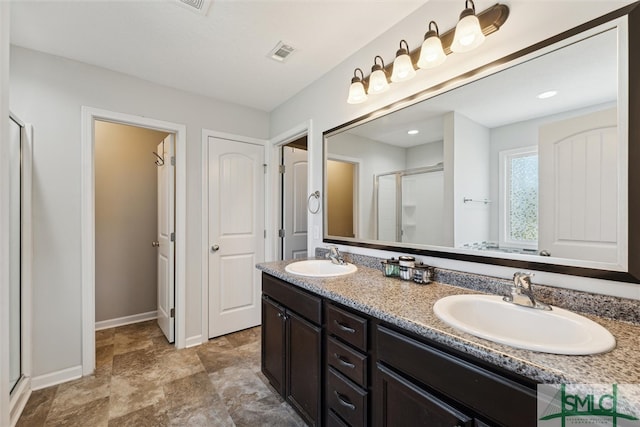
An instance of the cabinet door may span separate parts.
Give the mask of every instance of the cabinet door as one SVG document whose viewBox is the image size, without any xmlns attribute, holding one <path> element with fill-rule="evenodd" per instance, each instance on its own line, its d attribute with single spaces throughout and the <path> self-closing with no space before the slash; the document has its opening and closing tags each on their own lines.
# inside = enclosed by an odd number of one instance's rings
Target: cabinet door
<svg viewBox="0 0 640 427">
<path fill-rule="evenodd" d="M 283 396 L 285 395 L 285 318 L 286 320 L 284 308 L 263 296 L 262 301 L 262 371 L 274 388 Z"/>
<path fill-rule="evenodd" d="M 286 399 L 294 406 L 309 425 L 320 425 L 321 401 L 321 329 L 298 316 L 292 312 L 287 312 L 287 330 L 288 334 L 287 353 L 287 382 Z"/>
<path fill-rule="evenodd" d="M 413 427 L 417 426 L 440 427 L 462 426 L 469 427 L 473 426 L 473 419 L 438 399 L 434 396 L 378 363 L 376 375 L 377 381 L 375 392 L 376 406 L 375 413 L 375 425 L 379 427 L 385 426 L 394 427 L 409 426 Z"/>
</svg>

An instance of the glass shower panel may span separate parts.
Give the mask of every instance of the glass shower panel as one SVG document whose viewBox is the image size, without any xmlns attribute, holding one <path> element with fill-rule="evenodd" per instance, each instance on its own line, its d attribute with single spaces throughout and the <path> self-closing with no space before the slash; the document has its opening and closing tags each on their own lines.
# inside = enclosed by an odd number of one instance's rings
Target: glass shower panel
<svg viewBox="0 0 640 427">
<path fill-rule="evenodd" d="M 402 242 L 435 245 L 444 245 L 443 224 L 444 196 L 444 172 L 440 170 L 421 173 L 414 173 L 402 176 Z"/>
<path fill-rule="evenodd" d="M 10 333 L 9 348 L 10 356 L 9 360 L 10 364 L 9 391 L 13 391 L 22 374 L 21 359 L 21 192 L 21 125 L 11 118 L 10 123 L 10 144 L 9 151 L 10 157 L 9 161 L 10 175 L 10 223 L 9 244 L 10 248 L 9 267 L 10 282 L 9 295 L 9 323 Z"/>
</svg>

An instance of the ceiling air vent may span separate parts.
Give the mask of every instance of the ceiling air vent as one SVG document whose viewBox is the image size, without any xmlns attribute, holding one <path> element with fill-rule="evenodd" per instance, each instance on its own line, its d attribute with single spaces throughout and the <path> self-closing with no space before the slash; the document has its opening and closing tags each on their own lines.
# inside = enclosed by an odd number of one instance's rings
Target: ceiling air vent
<svg viewBox="0 0 640 427">
<path fill-rule="evenodd" d="M 193 12 L 204 16 L 208 13 L 212 0 L 176 0 L 178 4 L 192 11 Z"/>
<path fill-rule="evenodd" d="M 280 62 L 284 62 L 295 49 L 291 46 L 286 44 L 280 41 L 275 47 L 267 56 L 274 60 Z"/>
</svg>

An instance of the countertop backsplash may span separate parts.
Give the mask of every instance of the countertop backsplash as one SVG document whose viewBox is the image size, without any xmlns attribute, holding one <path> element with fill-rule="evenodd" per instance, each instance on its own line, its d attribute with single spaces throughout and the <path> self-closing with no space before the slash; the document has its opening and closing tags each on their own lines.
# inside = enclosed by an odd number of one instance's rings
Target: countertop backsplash
<svg viewBox="0 0 640 427">
<path fill-rule="evenodd" d="M 538 284 L 534 282 L 534 291 L 537 299 L 545 303 L 577 312 L 595 315 L 620 321 L 640 324 L 640 301 L 636 300 L 567 289 Z M 495 277 L 444 269 L 435 267 L 434 281 L 441 283 L 491 294 L 507 295 L 512 285 L 510 280 Z M 382 270 L 382 258 L 365 255 L 341 252 L 347 262 L 372 268 Z M 315 256 L 323 259 L 329 250 L 325 248 L 316 248 Z"/>
</svg>

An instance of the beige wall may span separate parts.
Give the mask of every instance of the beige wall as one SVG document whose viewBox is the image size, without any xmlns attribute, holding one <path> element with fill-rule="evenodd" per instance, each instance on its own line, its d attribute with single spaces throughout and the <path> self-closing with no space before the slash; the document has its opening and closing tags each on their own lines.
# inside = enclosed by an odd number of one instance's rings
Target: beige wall
<svg viewBox="0 0 640 427">
<path fill-rule="evenodd" d="M 327 160 L 327 194 L 331 195 L 328 200 L 327 213 L 330 226 L 328 231 L 330 235 L 337 236 L 354 237 L 353 210 L 353 196 L 355 167 L 354 164 L 340 161 Z"/>
<path fill-rule="evenodd" d="M 184 240 L 186 246 L 185 323 L 187 342 L 199 342 L 202 338 L 202 299 L 201 257 L 202 129 L 263 139 L 268 137 L 268 113 L 165 87 L 119 73 L 62 58 L 11 46 L 11 109 L 34 126 L 33 232 L 34 238 L 33 279 L 33 374 L 36 379 L 47 374 L 78 369 L 82 363 L 82 267 L 81 188 L 82 166 L 81 110 L 82 106 L 162 120 L 186 126 L 186 233 Z"/>
<path fill-rule="evenodd" d="M 96 322 L 155 311 L 157 307 L 156 279 L 157 275 L 157 250 L 150 243 L 157 239 L 157 189 L 155 157 L 152 153 L 157 150 L 157 144 L 166 137 L 167 133 L 136 127 L 97 121 L 95 125 L 95 144 L 96 280 Z"/>
</svg>

